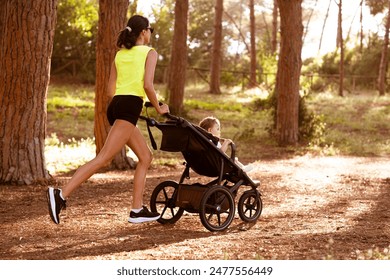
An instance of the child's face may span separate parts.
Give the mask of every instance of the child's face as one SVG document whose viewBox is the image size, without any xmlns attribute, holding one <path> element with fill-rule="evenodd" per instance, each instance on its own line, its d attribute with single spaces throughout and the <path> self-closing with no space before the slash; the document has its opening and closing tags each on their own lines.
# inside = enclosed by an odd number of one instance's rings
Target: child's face
<svg viewBox="0 0 390 280">
<path fill-rule="evenodd" d="M 220 138 L 221 133 L 220 129 L 220 125 L 217 123 L 215 123 L 210 129 L 209 127 L 209 132 L 215 136 L 219 138 Z"/>
</svg>

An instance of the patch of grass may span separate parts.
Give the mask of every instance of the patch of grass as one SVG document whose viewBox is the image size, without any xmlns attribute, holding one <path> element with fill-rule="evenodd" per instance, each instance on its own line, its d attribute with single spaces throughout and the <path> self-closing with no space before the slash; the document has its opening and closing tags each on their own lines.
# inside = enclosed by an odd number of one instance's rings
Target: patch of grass
<svg viewBox="0 0 390 280">
<path fill-rule="evenodd" d="M 45 153 L 46 163 L 48 171 L 52 174 L 64 173 L 74 169 L 94 158 L 95 154 L 95 149 L 94 138 L 90 138 L 77 140 L 73 138 L 63 143 L 54 133 L 45 139 Z"/>
<path fill-rule="evenodd" d="M 65 142 L 73 138 L 75 139 L 90 138 L 94 137 L 93 131 L 94 121 L 94 99 L 95 97 L 94 86 L 90 85 L 62 85 L 51 84 L 49 87 L 47 102 L 48 121 L 48 135 L 54 133 L 61 141 Z"/>
<path fill-rule="evenodd" d="M 322 93 L 313 96 L 308 102 L 313 110 L 318 114 L 323 115 L 326 128 L 324 138 L 324 147 L 335 147 L 340 154 L 362 156 L 384 156 L 390 154 L 390 113 L 389 115 L 390 97 L 379 97 L 369 93 L 357 95 L 342 97 L 337 96 L 330 93 Z"/>
</svg>

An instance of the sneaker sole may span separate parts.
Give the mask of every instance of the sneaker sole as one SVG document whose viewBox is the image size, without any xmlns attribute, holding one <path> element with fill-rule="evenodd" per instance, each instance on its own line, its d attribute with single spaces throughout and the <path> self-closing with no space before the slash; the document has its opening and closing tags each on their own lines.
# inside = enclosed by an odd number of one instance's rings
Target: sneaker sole
<svg viewBox="0 0 390 280">
<path fill-rule="evenodd" d="M 54 190 L 53 188 L 49 188 L 47 192 L 47 196 L 49 211 L 50 216 L 54 223 L 59 224 L 59 222 L 57 218 L 56 219 L 56 215 L 55 206 L 56 206 L 55 201 Z"/>
<path fill-rule="evenodd" d="M 129 217 L 128 222 L 133 223 L 139 223 L 155 221 L 159 219 L 161 217 L 159 216 L 155 217 L 144 217 L 134 218 L 130 218 Z"/>
</svg>

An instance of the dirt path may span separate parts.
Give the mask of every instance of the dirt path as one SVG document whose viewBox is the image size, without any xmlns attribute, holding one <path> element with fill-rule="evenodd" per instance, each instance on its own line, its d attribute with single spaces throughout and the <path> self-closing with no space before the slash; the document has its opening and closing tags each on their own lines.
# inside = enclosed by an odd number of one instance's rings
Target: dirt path
<svg viewBox="0 0 390 280">
<path fill-rule="evenodd" d="M 131 188 L 128 188 L 134 171 L 101 173 L 95 175 L 69 199 L 67 208 L 59 226 L 52 224 L 48 215 L 44 192 L 47 187 L 37 186 L 21 187 L 0 185 L 0 224 L 2 237 L 0 241 L 0 259 L 262 259 L 326 259 L 390 258 L 390 158 L 314 157 L 305 156 L 290 159 L 256 162 L 256 169 L 250 176 L 261 180 L 264 210 L 256 224 L 244 224 L 237 215 L 226 232 L 211 233 L 203 227 L 197 214 L 185 214 L 176 224 L 165 226 L 155 223 L 137 225 L 127 224 L 127 216 L 130 209 Z M 173 168 L 160 167 L 150 170 L 145 198 L 149 198 L 154 187 L 163 180 L 178 180 L 182 167 Z M 59 185 L 68 177 L 57 177 Z M 195 176 L 192 180 L 206 180 Z"/>
</svg>

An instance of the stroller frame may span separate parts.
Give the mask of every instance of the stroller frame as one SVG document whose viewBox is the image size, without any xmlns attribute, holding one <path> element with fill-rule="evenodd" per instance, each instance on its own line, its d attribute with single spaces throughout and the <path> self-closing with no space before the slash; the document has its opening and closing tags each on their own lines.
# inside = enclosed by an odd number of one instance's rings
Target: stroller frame
<svg viewBox="0 0 390 280">
<path fill-rule="evenodd" d="M 148 132 L 153 148 L 158 150 L 150 127 L 157 127 L 163 134 L 160 150 L 171 152 L 181 152 L 186 160 L 184 170 L 178 182 L 170 180 L 162 182 L 155 187 L 150 198 L 150 206 L 152 211 L 160 212 L 161 216 L 158 220 L 161 224 L 172 224 L 178 221 L 185 211 L 192 213 L 199 213 L 200 219 L 204 227 L 210 231 L 222 231 L 228 228 L 232 222 L 235 214 L 235 199 L 241 186 L 249 187 L 249 190 L 244 191 L 239 198 L 237 206 L 240 218 L 245 222 L 256 222 L 261 214 L 263 206 L 260 192 L 258 188 L 261 184 L 252 180 L 235 162 L 235 145 L 231 143 L 231 153 L 230 157 L 219 149 L 216 144 L 219 139 L 197 126 L 182 118 L 166 113 L 167 122 L 159 122 L 149 116 L 146 108 L 146 116 L 139 117 L 146 121 Z M 205 184 L 196 183 L 190 184 L 185 184 L 185 180 L 190 178 L 190 170 L 194 170 L 197 174 L 216 178 Z M 176 133 L 185 133 L 183 139 L 171 135 Z M 145 108 L 151 107 L 150 103 L 146 101 Z"/>
</svg>

